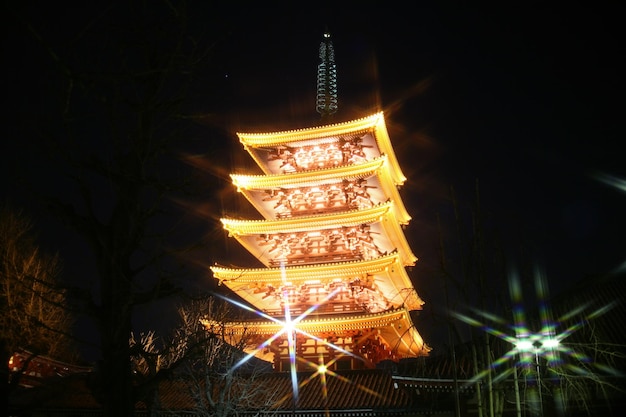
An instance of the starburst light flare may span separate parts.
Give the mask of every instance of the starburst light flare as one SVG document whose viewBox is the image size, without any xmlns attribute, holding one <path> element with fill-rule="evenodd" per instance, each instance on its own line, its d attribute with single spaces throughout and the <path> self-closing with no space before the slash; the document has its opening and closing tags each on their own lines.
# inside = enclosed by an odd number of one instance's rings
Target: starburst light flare
<svg viewBox="0 0 626 417">
<path fill-rule="evenodd" d="M 264 319 L 280 324 L 280 330 L 264 341 L 234 364 L 229 371 L 231 373 L 253 358 L 261 351 L 271 346 L 273 342 L 283 335 L 287 336 L 292 388 L 292 398 L 294 405 L 297 401 L 300 388 L 319 377 L 323 395 L 325 399 L 328 395 L 327 388 L 327 375 L 349 384 L 354 385 L 353 381 L 332 371 L 330 367 L 342 357 L 350 356 L 356 359 L 363 360 L 359 356 L 332 343 L 298 328 L 297 324 L 316 311 L 317 308 L 339 293 L 340 288 L 336 288 L 318 303 L 310 307 L 297 317 L 292 317 L 287 293 L 283 293 L 285 313 L 284 320 L 276 318 L 242 303 L 219 294 L 214 295 L 242 309 L 255 314 Z M 304 358 L 297 357 L 296 342 L 296 335 L 300 335 L 305 338 L 312 339 L 340 353 L 333 359 L 325 364 L 321 356 L 319 363 L 314 363 Z M 309 377 L 299 383 L 297 375 L 297 362 L 303 363 L 308 368 L 316 370 Z M 358 383 L 357 387 L 369 395 L 380 396 L 380 394 Z M 284 283 L 287 283 L 286 271 L 283 265 L 283 274 Z M 286 397 L 276 401 L 282 403 L 290 399 Z"/>
<path fill-rule="evenodd" d="M 530 370 L 537 365 L 539 358 L 544 358 L 548 372 L 557 375 L 559 368 L 566 368 L 579 375 L 584 374 L 591 376 L 590 371 L 576 364 L 592 364 L 594 368 L 603 373 L 613 374 L 617 372 L 609 366 L 597 363 L 587 354 L 575 350 L 563 342 L 574 333 L 584 327 L 588 322 L 601 316 L 617 305 L 615 301 L 588 312 L 591 302 L 575 307 L 555 320 L 547 303 L 548 289 L 545 278 L 540 271 L 536 270 L 534 275 L 536 296 L 538 309 L 535 313 L 539 319 L 540 330 L 534 332 L 526 316 L 528 311 L 524 308 L 522 288 L 519 277 L 514 273 L 510 274 L 509 287 L 513 318 L 512 323 L 497 315 L 476 309 L 469 309 L 477 318 L 458 312 L 451 312 L 452 316 L 505 342 L 512 347 L 500 357 L 492 361 L 488 367 L 475 375 L 470 381 L 475 382 L 482 379 L 491 371 L 498 369 L 503 365 L 513 363 L 513 368 L 503 369 L 496 379 L 501 379 L 512 373 L 515 368 Z M 564 324 L 577 318 L 574 322 L 565 328 Z M 566 364 L 565 357 L 570 359 Z M 486 321 L 481 321 L 481 317 Z"/>
<path fill-rule="evenodd" d="M 289 297 L 286 288 L 287 281 L 285 265 L 285 261 L 283 258 L 280 263 L 281 274 L 283 285 L 283 291 L 282 293 L 285 317 L 285 322 L 283 328 L 287 335 L 289 360 L 290 360 L 290 369 L 294 402 L 294 406 L 297 401 L 299 389 L 298 388 L 297 373 L 296 358 L 295 327 L 291 320 L 291 315 Z"/>
<path fill-rule="evenodd" d="M 296 342 L 295 335 L 299 334 L 307 338 L 316 340 L 318 342 L 345 355 L 351 356 L 357 359 L 361 359 L 360 357 L 334 344 L 302 330 L 297 327 L 297 324 L 315 311 L 320 306 L 339 293 L 340 289 L 339 287 L 324 297 L 320 302 L 310 307 L 294 319 L 292 319 L 289 305 L 288 294 L 284 291 L 282 295 L 284 301 L 285 315 L 285 319 L 282 320 L 263 312 L 255 309 L 247 305 L 219 294 L 214 295 L 242 309 L 255 314 L 262 318 L 269 320 L 280 325 L 281 330 L 274 334 L 246 355 L 231 367 L 230 371 L 231 373 L 251 359 L 259 352 L 268 347 L 281 336 L 286 335 L 288 343 L 288 350 L 290 358 L 290 366 L 292 377 L 292 383 L 294 390 L 294 395 L 297 396 L 298 389 L 297 378 L 297 369 L 296 362 L 301 359 L 296 357 Z M 285 275 L 284 264 L 281 268 Z M 286 276 L 283 277 L 286 284 Z"/>
</svg>

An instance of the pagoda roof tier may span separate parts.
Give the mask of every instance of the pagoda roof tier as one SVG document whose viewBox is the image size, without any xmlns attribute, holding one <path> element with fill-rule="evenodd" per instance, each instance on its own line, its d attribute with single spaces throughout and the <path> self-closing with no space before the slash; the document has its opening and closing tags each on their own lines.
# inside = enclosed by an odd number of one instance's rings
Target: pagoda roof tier
<svg viewBox="0 0 626 417">
<path fill-rule="evenodd" d="M 425 342 L 413 324 L 409 311 L 405 307 L 378 313 L 346 315 L 332 317 L 326 316 L 315 317 L 311 315 L 298 317 L 289 323 L 279 320 L 253 320 L 224 323 L 230 338 L 234 341 L 241 337 L 250 337 L 252 334 L 262 347 L 270 342 L 279 343 L 288 337 L 286 327 L 293 328 L 298 336 L 310 339 L 327 340 L 335 338 L 351 338 L 355 341 L 375 338 L 384 342 L 391 354 L 387 359 L 395 359 L 410 358 L 427 355 L 431 349 Z M 253 354 L 264 359 L 271 360 L 266 349 L 260 349 L 254 346 L 245 350 L 249 354 Z M 205 326 L 210 327 L 215 323 L 202 321 Z"/>
<path fill-rule="evenodd" d="M 404 266 L 414 265 L 417 259 L 409 247 L 396 214 L 397 205 L 391 201 L 366 209 L 319 215 L 296 217 L 274 220 L 243 220 L 223 218 L 221 220 L 225 229 L 238 240 L 240 244 L 267 267 L 283 265 L 305 265 L 343 261 L 372 259 L 396 251 L 400 254 L 401 260 Z"/>
<path fill-rule="evenodd" d="M 389 160 L 391 177 L 396 187 L 401 185 L 407 180 L 400 168 L 388 135 L 383 112 L 379 112 L 367 117 L 346 122 L 288 131 L 265 133 L 237 133 L 240 141 L 264 173 L 269 175 L 310 170 L 352 164 L 359 164 L 386 155 Z"/>
<path fill-rule="evenodd" d="M 387 154 L 370 161 L 357 165 L 348 165 L 331 168 L 285 174 L 263 175 L 231 175 L 233 183 L 252 205 L 267 219 L 291 217 L 366 208 L 391 200 L 396 204 L 398 221 L 404 225 L 408 224 L 411 218 L 405 208 L 396 186 L 391 177 Z"/>
<path fill-rule="evenodd" d="M 275 316 L 283 315 L 286 303 L 294 314 L 300 314 L 312 308 L 319 314 L 335 314 L 339 312 L 378 312 L 403 306 L 410 310 L 420 310 L 424 303 L 415 290 L 397 252 L 395 252 L 375 259 L 303 266 L 246 269 L 242 268 L 211 267 L 214 277 L 244 300 L 260 311 Z"/>
</svg>

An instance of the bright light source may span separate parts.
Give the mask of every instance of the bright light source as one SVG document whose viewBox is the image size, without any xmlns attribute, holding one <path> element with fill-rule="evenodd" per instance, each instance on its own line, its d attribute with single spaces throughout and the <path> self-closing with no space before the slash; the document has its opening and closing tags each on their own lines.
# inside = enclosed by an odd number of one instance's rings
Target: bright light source
<svg viewBox="0 0 626 417">
<path fill-rule="evenodd" d="M 526 339 L 524 340 L 518 340 L 515 346 L 520 351 L 530 351 L 534 349 L 534 345 L 533 344 L 530 340 Z"/>
<path fill-rule="evenodd" d="M 291 321 L 285 321 L 283 324 L 283 326 L 285 334 L 288 334 L 294 331 L 295 329 L 294 323 Z"/>
<path fill-rule="evenodd" d="M 559 343 L 558 339 L 553 338 L 549 338 L 549 339 L 542 340 L 542 347 L 545 348 L 553 348 L 558 347 Z"/>
<path fill-rule="evenodd" d="M 327 370 L 326 366 L 322 364 L 318 368 L 318 372 L 321 374 L 325 373 Z"/>
</svg>

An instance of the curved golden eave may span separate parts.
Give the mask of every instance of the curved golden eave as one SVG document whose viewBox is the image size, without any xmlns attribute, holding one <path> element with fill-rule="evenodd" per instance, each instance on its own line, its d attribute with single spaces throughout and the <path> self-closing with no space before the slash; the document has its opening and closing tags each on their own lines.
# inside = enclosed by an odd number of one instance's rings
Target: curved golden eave
<svg viewBox="0 0 626 417">
<path fill-rule="evenodd" d="M 269 198 L 267 193 L 271 190 L 297 189 L 303 187 L 322 187 L 329 184 L 341 184 L 343 179 L 366 179 L 372 177 L 371 181 L 375 182 L 375 186 L 370 188 L 371 200 L 380 203 L 390 200 L 394 201 L 398 221 L 405 226 L 410 222 L 411 218 L 404 205 L 398 190 L 399 184 L 394 184 L 389 171 L 388 156 L 384 155 L 371 161 L 356 165 L 349 165 L 333 168 L 284 174 L 262 175 L 249 175 L 231 174 L 233 184 L 237 187 L 237 191 L 243 194 L 250 203 L 267 219 L 273 219 L 279 217 L 279 212 L 277 212 L 276 198 Z"/>
<path fill-rule="evenodd" d="M 277 248 L 271 248 L 263 238 L 271 238 L 275 236 L 288 237 L 289 234 L 316 233 L 327 230 L 332 231 L 340 230 L 344 228 L 362 227 L 365 225 L 371 229 L 371 234 L 379 251 L 388 253 L 398 251 L 405 266 L 414 265 L 417 259 L 411 250 L 398 220 L 395 214 L 394 203 L 392 201 L 367 209 L 312 216 L 306 216 L 275 220 L 257 220 L 221 219 L 223 226 L 229 232 L 229 236 L 235 237 L 246 249 L 266 266 L 271 266 L 278 258 L 280 252 L 272 252 Z"/>
<path fill-rule="evenodd" d="M 295 328 L 301 334 L 314 336 L 321 333 L 330 333 L 343 334 L 347 332 L 369 331 L 369 329 L 377 329 L 379 334 L 392 349 L 398 357 L 415 357 L 427 355 L 431 348 L 426 345 L 423 339 L 413 324 L 409 313 L 404 307 L 380 313 L 337 316 L 333 317 L 323 316 L 319 318 L 310 318 L 309 316 L 291 323 L 291 327 Z M 255 320 L 240 322 L 230 322 L 226 325 L 229 331 L 234 335 L 251 334 L 270 337 L 280 334 L 284 331 L 286 323 L 282 321 Z"/>
<path fill-rule="evenodd" d="M 376 130 L 376 126 L 384 126 L 384 117 L 383 112 L 379 112 L 372 115 L 350 121 L 339 123 L 312 127 L 292 130 L 262 133 L 244 133 L 238 132 L 237 135 L 241 143 L 247 146 L 254 147 L 268 147 L 282 145 L 295 142 L 327 137 L 330 136 L 344 136 L 363 132 Z"/>
<path fill-rule="evenodd" d="M 354 275 L 374 273 L 395 268 L 397 265 L 403 272 L 404 270 L 398 253 L 392 253 L 378 258 L 367 260 L 330 263 L 324 264 L 294 266 L 271 268 L 230 268 L 217 265 L 210 267 L 215 277 L 222 281 L 254 282 L 260 279 L 264 281 L 274 282 L 281 282 L 287 275 L 290 280 L 301 281 L 305 281 L 315 277 L 321 280 L 334 278 L 339 275 Z M 411 283 L 408 280 L 406 284 Z"/>
<path fill-rule="evenodd" d="M 268 187 L 273 186 L 297 186 L 303 183 L 312 184 L 318 183 L 322 184 L 338 178 L 357 178 L 370 175 L 383 168 L 388 158 L 384 155 L 376 159 L 359 164 L 353 165 L 345 165 L 333 168 L 314 170 L 284 174 L 256 175 L 250 175 L 230 174 L 234 185 L 239 189 L 251 189 Z"/>
<path fill-rule="evenodd" d="M 393 207 L 394 203 L 392 201 L 364 210 L 355 210 L 344 212 L 329 214 L 324 214 L 274 220 L 255 220 L 224 218 L 220 219 L 224 227 L 232 236 L 258 234 L 285 233 L 307 231 L 314 231 L 327 228 L 355 226 L 377 222 L 394 213 Z"/>
<path fill-rule="evenodd" d="M 399 308 L 394 310 L 372 314 L 355 314 L 332 316 L 325 316 L 317 317 L 307 316 L 300 320 L 293 320 L 292 327 L 307 333 L 357 330 L 361 330 L 374 327 L 375 328 L 384 327 L 396 321 L 409 318 L 409 312 L 403 308 Z M 255 320 L 235 322 L 228 322 L 228 328 L 232 330 L 241 329 L 252 329 L 254 334 L 276 334 L 285 328 L 285 321 L 277 320 Z"/>
<path fill-rule="evenodd" d="M 340 123 L 313 127 L 295 130 L 264 133 L 236 133 L 246 150 L 253 158 L 257 164 L 265 173 L 269 175 L 267 161 L 261 157 L 256 150 L 261 149 L 275 148 L 283 146 L 296 146 L 299 142 L 318 141 L 328 141 L 334 138 L 371 133 L 374 138 L 379 154 L 389 156 L 390 170 L 395 184 L 402 184 L 407 180 L 400 168 L 387 131 L 383 112 L 379 112 L 369 116 L 356 120 Z"/>
<path fill-rule="evenodd" d="M 420 310 L 424 303 L 417 294 L 398 254 L 394 253 L 381 257 L 368 260 L 276 268 L 231 268 L 216 266 L 210 268 L 214 276 L 218 281 L 260 311 L 280 314 L 283 292 L 286 287 L 301 294 L 311 291 L 315 293 L 313 297 L 306 296 L 307 302 L 299 301 L 300 309 L 305 310 L 314 305 L 332 304 L 334 302 L 330 297 L 329 285 L 343 284 L 346 289 L 356 280 L 360 280 L 368 289 L 371 298 L 366 302 L 375 303 L 375 307 L 368 311 L 374 311 L 392 306 L 396 308 L 404 305 L 410 310 Z M 343 294 L 341 298 L 346 300 L 351 299 L 349 295 Z M 382 297 L 375 301 L 374 297 Z"/>
</svg>

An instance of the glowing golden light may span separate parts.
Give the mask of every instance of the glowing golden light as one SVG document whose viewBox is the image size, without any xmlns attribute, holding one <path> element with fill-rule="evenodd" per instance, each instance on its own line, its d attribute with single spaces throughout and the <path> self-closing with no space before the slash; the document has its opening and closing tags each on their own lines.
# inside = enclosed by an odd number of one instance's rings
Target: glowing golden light
<svg viewBox="0 0 626 417">
<path fill-rule="evenodd" d="M 379 112 L 368 117 L 348 122 L 288 131 L 265 133 L 237 133 L 240 142 L 262 171 L 264 175 L 231 175 L 233 185 L 257 210 L 263 219 L 221 218 L 222 225 L 250 254 L 263 264 L 263 268 L 239 268 L 211 267 L 213 275 L 252 307 L 228 300 L 263 319 L 227 323 L 234 338 L 253 332 L 253 342 L 233 370 L 255 356 L 263 359 L 270 358 L 278 369 L 291 373 L 292 393 L 280 401 L 293 400 L 295 405 L 300 387 L 319 377 L 325 399 L 327 375 L 352 384 L 350 380 L 332 371 L 347 366 L 354 369 L 374 368 L 380 361 L 427 355 L 430 350 L 416 330 L 409 313 L 420 309 L 424 302 L 419 298 L 405 269 L 417 262 L 402 229 L 411 219 L 402 202 L 398 190 L 406 180 L 399 166 L 389 138 L 383 113 Z M 311 371 L 310 375 L 299 381 L 301 370 Z M 360 386 L 371 395 L 379 394 Z"/>
<path fill-rule="evenodd" d="M 363 360 L 359 356 L 323 339 L 302 330 L 297 327 L 297 323 L 303 320 L 308 315 L 315 311 L 315 307 L 310 308 L 306 312 L 292 320 L 289 313 L 289 307 L 286 305 L 285 320 L 280 320 L 252 308 L 229 298 L 216 294 L 220 298 L 248 311 L 254 312 L 261 317 L 268 319 L 280 324 L 280 330 L 272 335 L 232 366 L 229 372 L 233 372 L 252 358 L 259 352 L 271 345 L 271 343 L 283 335 L 287 335 L 289 349 L 290 369 L 292 385 L 292 391 L 293 401 L 297 401 L 299 391 L 302 387 L 318 377 L 320 378 L 323 398 L 327 398 L 327 388 L 326 375 L 329 375 L 342 381 L 350 384 L 355 385 L 350 379 L 331 371 L 329 367 L 344 356 L 349 356 L 359 360 Z M 334 350 L 339 353 L 334 359 L 324 364 L 324 359 L 321 355 L 317 364 L 297 356 L 295 350 L 295 335 L 296 333 L 317 341 Z M 307 364 L 309 369 L 315 369 L 315 372 L 298 384 L 298 380 L 296 362 Z M 358 388 L 371 395 L 380 396 L 380 394 L 364 386 L 357 384 Z M 290 398 L 287 397 L 277 400 L 277 404 L 281 404 Z"/>
<path fill-rule="evenodd" d="M 268 165 L 265 160 L 266 154 L 265 150 L 269 148 L 299 148 L 308 146 L 312 148 L 323 144 L 334 143 L 339 143 L 342 138 L 361 137 L 362 141 L 358 146 L 368 152 L 367 160 L 384 155 L 388 155 L 393 181 L 397 186 L 401 186 L 406 180 L 398 164 L 387 130 L 383 111 L 367 117 L 347 122 L 295 130 L 267 133 L 237 133 L 241 143 L 266 174 L 275 174 L 281 172 L 281 166 L 285 160 L 277 160 L 275 165 Z"/>
</svg>

